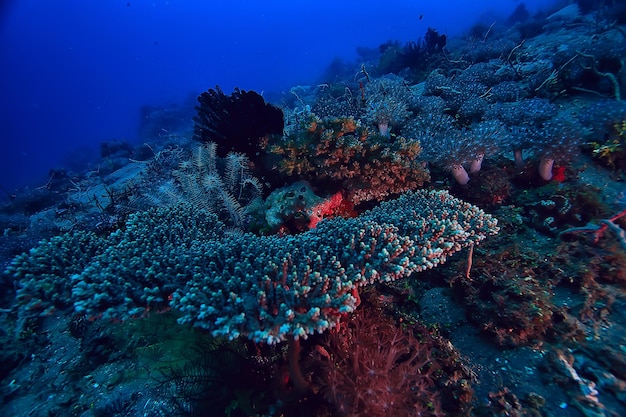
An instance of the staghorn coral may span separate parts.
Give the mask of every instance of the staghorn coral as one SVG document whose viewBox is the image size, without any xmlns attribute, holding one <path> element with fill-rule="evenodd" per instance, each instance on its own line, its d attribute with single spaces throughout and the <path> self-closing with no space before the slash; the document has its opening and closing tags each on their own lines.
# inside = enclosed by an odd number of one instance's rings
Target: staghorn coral
<svg viewBox="0 0 626 417">
<path fill-rule="evenodd" d="M 330 184 L 333 189 L 341 188 L 345 192 L 347 200 L 355 204 L 367 201 L 380 201 L 392 195 L 419 188 L 430 179 L 428 172 L 417 158 L 421 151 L 420 142 L 398 136 L 392 139 L 378 134 L 372 134 L 357 120 L 350 118 L 339 118 L 323 120 L 311 113 L 301 120 L 296 128 L 282 138 L 275 138 L 268 143 L 268 152 L 282 157 L 277 163 L 277 168 L 284 174 L 290 177 L 295 176 L 306 180 L 313 184 Z"/>
</svg>

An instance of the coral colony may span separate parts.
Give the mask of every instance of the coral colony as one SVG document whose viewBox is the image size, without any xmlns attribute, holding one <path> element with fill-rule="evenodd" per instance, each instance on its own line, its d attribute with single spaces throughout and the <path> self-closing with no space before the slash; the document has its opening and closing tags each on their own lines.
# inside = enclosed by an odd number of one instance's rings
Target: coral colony
<svg viewBox="0 0 626 417">
<path fill-rule="evenodd" d="M 199 368 L 173 368 L 161 373 L 171 380 L 178 409 L 197 416 L 207 403 L 228 415 L 410 416 L 471 415 L 548 415 L 540 410 L 550 398 L 526 396 L 522 402 L 507 388 L 473 383 L 486 375 L 474 376 L 452 343 L 456 324 L 479 327 L 492 344 L 513 349 L 527 345 L 548 351 L 540 366 L 559 375 L 550 383 L 567 387 L 554 394 L 586 415 L 604 416 L 607 403 L 624 411 L 625 362 L 611 343 L 581 374 L 579 341 L 591 352 L 616 299 L 615 290 L 626 283 L 625 193 L 626 163 L 626 105 L 623 100 L 625 32 L 612 8 L 579 2 L 574 14 L 567 8 L 546 16 L 530 17 L 522 6 L 510 17 L 511 29 L 477 25 L 462 39 L 451 40 L 431 28 L 419 42 L 384 44 L 361 64 L 323 85 L 294 87 L 279 106 L 267 103 L 259 93 L 237 89 L 228 96 L 218 86 L 199 95 L 193 135 L 180 134 L 129 158 L 127 149 L 111 143 L 106 149 L 109 171 L 66 180 L 66 201 L 39 218 L 57 233 L 12 260 L 3 275 L 16 283 L 13 334 L 22 340 L 53 311 L 73 316 L 71 328 L 88 347 L 87 326 L 123 326 L 149 317 L 209 341 Z M 435 319 L 428 315 L 429 297 L 439 288 L 448 288 L 465 311 L 455 321 L 444 319 L 453 298 L 438 298 Z M 607 182 L 598 188 L 585 172 L 592 165 Z M 53 176 L 44 189 L 61 193 L 62 176 Z M 230 378 L 227 366 L 235 366 L 250 378 Z M 567 306 L 556 299 L 557 287 L 570 302 Z M 558 31 L 567 22 L 579 32 Z M 101 407 L 101 416 L 118 406 Z M 94 182 L 99 175 L 108 175 L 102 184 Z M 133 178 L 122 182 L 122 171 Z"/>
</svg>

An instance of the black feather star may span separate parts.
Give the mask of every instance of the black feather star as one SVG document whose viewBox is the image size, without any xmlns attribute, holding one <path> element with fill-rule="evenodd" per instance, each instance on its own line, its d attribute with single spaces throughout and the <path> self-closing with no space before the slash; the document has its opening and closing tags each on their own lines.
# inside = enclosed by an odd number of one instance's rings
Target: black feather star
<svg viewBox="0 0 626 417">
<path fill-rule="evenodd" d="M 213 142 L 217 143 L 220 156 L 224 156 L 229 152 L 236 152 L 243 153 L 253 159 L 261 150 L 259 143 L 261 138 L 273 134 L 282 134 L 284 126 L 282 110 L 266 102 L 261 95 L 253 91 L 246 91 L 236 88 L 229 97 L 218 86 L 203 93 L 198 98 L 199 105 L 196 106 L 197 115 L 194 119 L 195 124 L 194 139 L 203 143 Z"/>
</svg>

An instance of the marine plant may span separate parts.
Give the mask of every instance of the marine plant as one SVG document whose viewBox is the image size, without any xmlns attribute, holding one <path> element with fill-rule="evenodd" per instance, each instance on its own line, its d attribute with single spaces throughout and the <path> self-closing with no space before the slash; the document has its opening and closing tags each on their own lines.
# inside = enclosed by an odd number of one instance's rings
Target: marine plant
<svg viewBox="0 0 626 417">
<path fill-rule="evenodd" d="M 603 141 L 591 141 L 586 144 L 592 150 L 592 156 L 602 163 L 614 170 L 621 169 L 626 169 L 626 121 L 624 121 L 613 124 L 614 132 Z"/>
</svg>

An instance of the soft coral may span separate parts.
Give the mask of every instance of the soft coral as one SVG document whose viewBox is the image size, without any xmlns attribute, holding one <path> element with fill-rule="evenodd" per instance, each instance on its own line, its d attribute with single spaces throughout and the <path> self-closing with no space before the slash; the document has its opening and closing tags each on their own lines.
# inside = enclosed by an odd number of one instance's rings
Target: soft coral
<svg viewBox="0 0 626 417">
<path fill-rule="evenodd" d="M 434 416 L 441 415 L 438 398 L 433 389 L 434 383 L 432 375 L 437 366 L 430 358 L 430 346 L 419 342 L 411 333 L 398 328 L 392 320 L 386 317 L 377 309 L 363 309 L 358 310 L 347 322 L 327 335 L 323 350 L 322 370 L 315 384 L 325 399 L 334 405 L 338 414 L 344 416 L 357 416 L 366 415 L 370 417 L 385 416 Z"/>
</svg>

